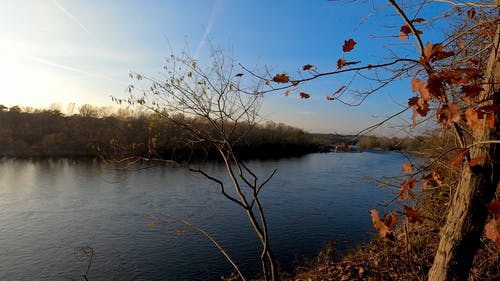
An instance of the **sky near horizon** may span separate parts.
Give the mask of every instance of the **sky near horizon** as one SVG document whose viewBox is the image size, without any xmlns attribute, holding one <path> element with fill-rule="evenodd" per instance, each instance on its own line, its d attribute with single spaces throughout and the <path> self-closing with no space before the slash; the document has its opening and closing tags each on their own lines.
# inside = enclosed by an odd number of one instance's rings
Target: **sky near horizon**
<svg viewBox="0 0 500 281">
<path fill-rule="evenodd" d="M 47 108 L 54 103 L 60 103 L 63 109 L 69 103 L 103 106 L 113 105 L 111 97 L 128 98 L 127 86 L 132 83 L 128 75 L 131 71 L 152 75 L 161 72 L 166 56 L 186 49 L 195 57 L 201 57 L 208 52 L 211 44 L 230 49 L 238 61 L 247 66 L 265 65 L 277 72 L 286 72 L 295 75 L 302 65 L 312 64 L 324 71 L 335 70 L 337 58 L 342 56 L 342 43 L 349 38 L 354 38 L 358 43 L 350 58 L 369 63 L 386 62 L 391 48 L 407 49 L 410 55 L 414 49 L 412 43 L 404 44 L 397 38 L 402 21 L 393 11 L 388 9 L 385 1 L 337 1 L 315 0 L 304 1 L 292 0 L 254 1 L 232 0 L 168 0 L 162 1 L 116 0 L 104 1 L 50 0 L 39 0 L 0 1 L 0 104 L 11 106 L 15 105 Z M 408 98 L 412 96 L 408 81 L 397 82 L 365 100 L 361 106 L 353 107 L 337 102 L 327 102 L 325 97 L 347 82 L 345 77 L 327 77 L 306 85 L 304 90 L 311 94 L 311 99 L 301 100 L 296 93 L 285 98 L 284 92 L 274 92 L 265 97 L 261 114 L 266 119 L 298 127 L 311 132 L 338 133 L 354 133 L 404 108 Z M 383 132 L 396 135 L 398 130 L 388 126 Z M 360 81 L 358 87 L 369 87 L 368 82 Z M 386 7 L 374 15 L 374 10 Z M 402 119 L 410 119 L 405 114 Z"/>
</svg>

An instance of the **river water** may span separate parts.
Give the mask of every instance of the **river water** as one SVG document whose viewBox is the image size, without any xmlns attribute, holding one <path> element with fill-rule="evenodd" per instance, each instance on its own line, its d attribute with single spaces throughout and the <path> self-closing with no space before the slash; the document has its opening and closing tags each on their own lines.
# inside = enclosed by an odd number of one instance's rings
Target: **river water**
<svg viewBox="0 0 500 281">
<path fill-rule="evenodd" d="M 81 247 L 92 247 L 94 254 L 88 275 L 89 280 L 220 280 L 220 275 L 229 273 L 232 268 L 222 255 L 203 235 L 177 222 L 184 219 L 207 231 L 228 251 L 246 273 L 255 274 L 259 267 L 259 247 L 243 212 L 237 205 L 223 198 L 214 183 L 184 168 L 134 166 L 125 171 L 96 161 L 63 159 L 4 159 L 0 163 L 0 280 L 81 280 L 88 264 L 88 259 Z M 312 258 L 331 240 L 335 240 L 340 251 L 354 249 L 358 243 L 366 241 L 375 235 L 368 211 L 373 208 L 385 211 L 378 204 L 393 199 L 395 191 L 379 187 L 374 180 L 383 176 L 399 176 L 404 157 L 397 153 L 363 152 L 363 153 L 311 154 L 296 158 L 248 162 L 248 166 L 262 179 L 274 169 L 279 170 L 262 192 L 261 196 L 270 229 L 271 245 L 281 267 L 289 271 L 304 258 Z M 205 163 L 193 166 L 219 178 L 226 177 L 221 163 Z"/>
</svg>

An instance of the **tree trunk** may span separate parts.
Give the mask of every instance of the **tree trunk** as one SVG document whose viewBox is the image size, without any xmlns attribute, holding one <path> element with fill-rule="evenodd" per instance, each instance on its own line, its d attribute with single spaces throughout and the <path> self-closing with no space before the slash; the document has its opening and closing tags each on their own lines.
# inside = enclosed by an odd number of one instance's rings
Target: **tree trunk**
<svg viewBox="0 0 500 281">
<path fill-rule="evenodd" d="M 487 218 L 487 209 L 485 205 L 492 200 L 499 180 L 499 172 L 500 146 L 494 143 L 485 143 L 470 147 L 470 158 L 482 157 L 481 165 L 471 167 L 465 162 L 460 179 L 448 213 L 446 223 L 441 231 L 440 241 L 433 265 L 429 273 L 428 280 L 432 281 L 451 280 L 467 280 L 476 251 L 479 246 L 480 240 Z M 481 97 L 483 101 L 488 98 L 495 104 L 499 105 L 500 89 L 500 70 L 499 41 L 500 23 L 496 22 L 496 32 L 490 57 L 488 61 L 486 70 L 484 90 Z M 495 120 L 495 130 L 485 127 L 474 134 L 474 143 L 486 142 L 499 139 L 499 121 L 497 112 Z M 500 0 L 496 0 L 498 6 Z"/>
</svg>

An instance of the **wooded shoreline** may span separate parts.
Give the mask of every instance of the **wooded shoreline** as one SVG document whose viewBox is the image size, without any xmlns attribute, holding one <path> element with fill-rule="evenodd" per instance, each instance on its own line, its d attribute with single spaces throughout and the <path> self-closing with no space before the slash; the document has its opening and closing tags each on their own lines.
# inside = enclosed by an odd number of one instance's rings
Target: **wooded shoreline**
<svg viewBox="0 0 500 281">
<path fill-rule="evenodd" d="M 99 116 L 91 114 L 82 114 L 67 116 L 56 110 L 37 110 L 30 112 L 24 112 L 18 107 L 0 110 L 0 156 L 9 157 L 95 157 L 99 154 L 112 157 L 129 156 L 151 157 L 179 161 L 192 161 L 217 159 L 218 155 L 202 143 L 187 143 L 187 133 L 171 122 L 157 118 L 154 114 L 143 114 L 135 116 L 121 116 L 117 115 Z M 368 136 L 360 137 L 353 135 L 329 134 L 313 134 L 287 125 L 268 122 L 253 126 L 243 123 L 238 125 L 238 129 L 245 132 L 244 137 L 233 140 L 235 153 L 240 159 L 259 159 L 293 157 L 316 152 L 330 152 L 335 145 L 346 151 L 346 145 L 359 145 L 361 149 L 404 150 L 410 148 L 411 141 L 404 139 Z M 192 119 L 194 125 L 204 131 L 208 126 L 200 120 Z M 182 114 L 175 118 L 186 119 Z"/>
</svg>

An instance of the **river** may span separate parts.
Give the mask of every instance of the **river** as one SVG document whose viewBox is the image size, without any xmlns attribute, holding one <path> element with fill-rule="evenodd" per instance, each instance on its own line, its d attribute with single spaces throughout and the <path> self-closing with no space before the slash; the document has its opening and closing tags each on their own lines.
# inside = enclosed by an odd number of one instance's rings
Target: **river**
<svg viewBox="0 0 500 281">
<path fill-rule="evenodd" d="M 243 212 L 237 205 L 223 198 L 215 184 L 184 168 L 134 166 L 125 171 L 96 161 L 63 159 L 4 159 L 0 159 L 0 280 L 81 280 L 89 261 L 81 251 L 81 247 L 93 247 L 94 257 L 88 274 L 89 280 L 220 280 L 220 275 L 229 273 L 232 268 L 219 251 L 203 235 L 176 222 L 184 219 L 206 230 L 224 246 L 246 273 L 253 274 L 258 270 L 259 247 Z M 375 178 L 400 175 L 404 157 L 398 153 L 364 152 L 360 153 L 320 153 L 285 159 L 248 161 L 248 165 L 263 179 L 275 168 L 279 171 L 260 194 L 270 227 L 271 245 L 281 267 L 289 271 L 304 258 L 312 258 L 331 240 L 335 240 L 340 251 L 354 249 L 358 244 L 375 236 L 368 211 L 375 207 L 384 212 L 379 203 L 390 201 L 395 195 L 394 190 L 378 187 Z M 195 164 L 213 176 L 225 178 L 223 166 L 218 163 Z"/>
</svg>

